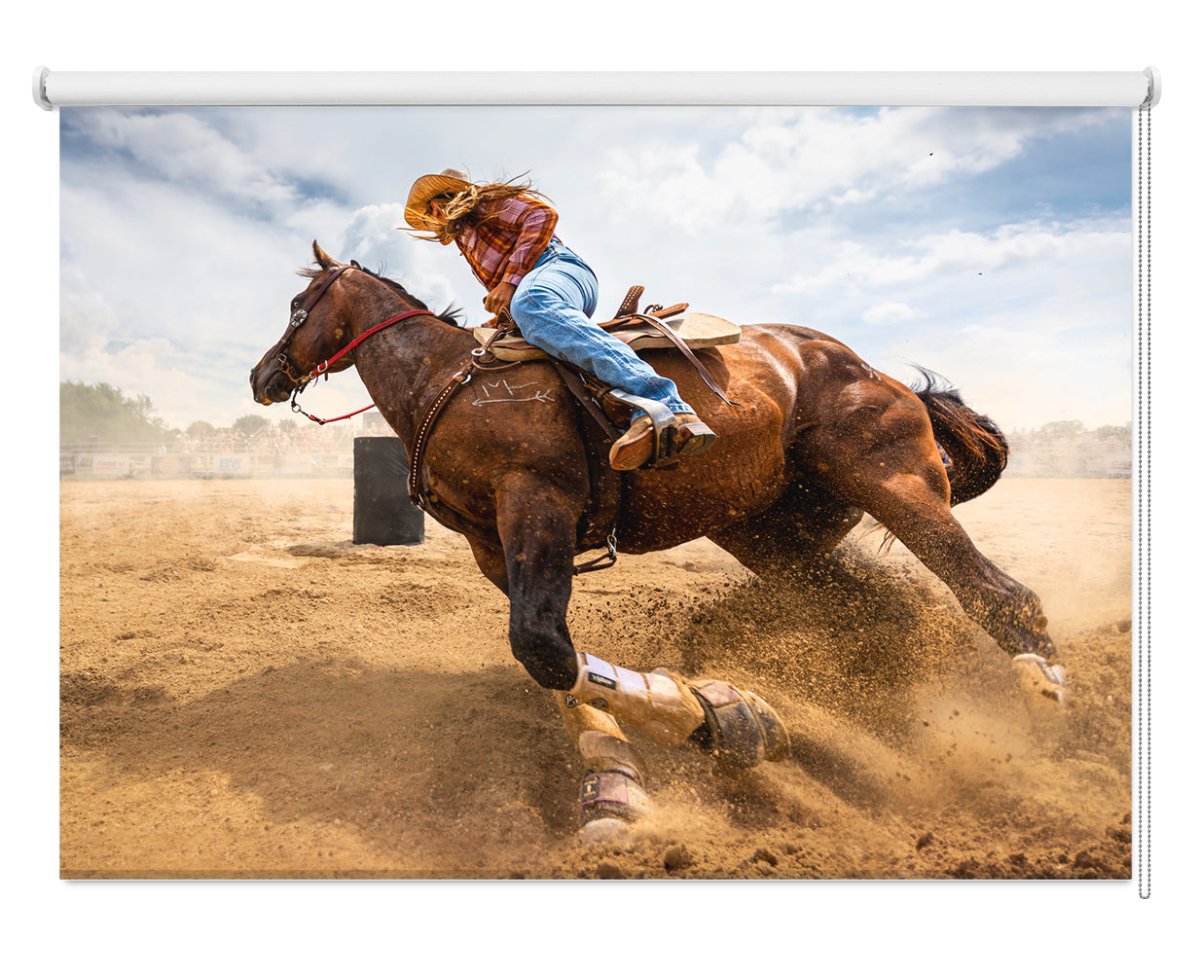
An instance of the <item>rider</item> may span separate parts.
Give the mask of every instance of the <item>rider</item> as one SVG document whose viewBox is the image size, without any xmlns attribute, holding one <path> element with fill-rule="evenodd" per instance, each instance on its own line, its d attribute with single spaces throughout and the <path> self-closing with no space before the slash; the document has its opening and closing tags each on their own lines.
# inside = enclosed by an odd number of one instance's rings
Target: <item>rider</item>
<svg viewBox="0 0 1200 973">
<path fill-rule="evenodd" d="M 475 184 L 461 171 L 447 169 L 439 174 L 423 175 L 414 182 L 406 204 L 405 219 L 411 228 L 431 234 L 421 238 L 458 246 L 478 280 L 488 289 L 483 306 L 498 316 L 507 310 L 529 343 L 592 374 L 614 388 L 664 404 L 675 416 L 675 456 L 698 455 L 710 447 L 716 436 L 681 398 L 674 382 L 656 372 L 629 347 L 589 320 L 596 307 L 598 283 L 592 269 L 553 233 L 559 216 L 536 189 L 515 182 Z M 612 468 L 632 471 L 652 460 L 655 445 L 651 419 L 641 410 L 635 410 L 629 430 L 612 445 L 609 457 Z"/>
</svg>

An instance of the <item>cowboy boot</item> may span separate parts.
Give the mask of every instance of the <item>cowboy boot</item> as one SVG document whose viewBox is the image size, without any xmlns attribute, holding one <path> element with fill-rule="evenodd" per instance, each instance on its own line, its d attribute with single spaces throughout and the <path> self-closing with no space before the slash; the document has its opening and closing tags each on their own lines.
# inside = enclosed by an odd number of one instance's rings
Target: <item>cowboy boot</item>
<svg viewBox="0 0 1200 973">
<path fill-rule="evenodd" d="M 653 459 L 655 450 L 655 434 L 652 421 L 649 416 L 642 416 L 633 421 L 627 432 L 614 442 L 609 454 L 610 466 L 616 470 L 626 471 L 641 468 Z"/>
</svg>

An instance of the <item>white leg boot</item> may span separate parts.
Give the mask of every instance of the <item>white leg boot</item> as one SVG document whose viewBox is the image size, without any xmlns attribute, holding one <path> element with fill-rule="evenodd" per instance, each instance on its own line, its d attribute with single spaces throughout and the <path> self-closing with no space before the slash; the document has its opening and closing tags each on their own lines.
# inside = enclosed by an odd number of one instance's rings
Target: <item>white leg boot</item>
<svg viewBox="0 0 1200 973">
<path fill-rule="evenodd" d="M 659 743 L 674 747 L 690 740 L 713 755 L 720 763 L 746 769 L 766 760 L 781 760 L 791 752 L 786 726 L 773 708 L 757 695 L 719 680 L 686 681 L 677 674 L 661 668 L 648 673 L 622 669 L 594 656 L 580 653 L 578 657 L 579 675 L 573 688 L 565 695 L 568 707 L 586 703 L 634 726 Z"/>
<path fill-rule="evenodd" d="M 1065 669 L 1061 665 L 1053 664 L 1035 653 L 1025 653 L 1012 658 L 1013 669 L 1016 674 L 1031 717 L 1039 728 L 1060 728 L 1065 719 L 1067 692 Z"/>
<path fill-rule="evenodd" d="M 612 665 L 592 655 L 578 653 L 579 676 L 566 698 L 567 706 L 586 703 L 634 726 L 657 742 L 672 747 L 684 743 L 697 729 L 705 724 L 705 712 L 698 699 L 679 676 L 662 669 L 647 673 L 637 672 Z"/>
<path fill-rule="evenodd" d="M 566 693 L 555 693 L 566 727 L 576 746 L 583 763 L 583 774 L 580 781 L 580 810 L 579 839 L 585 843 L 618 842 L 625 839 L 628 825 L 649 811 L 651 805 L 644 789 L 643 773 L 624 734 L 612 715 L 590 706 L 569 705 Z"/>
</svg>

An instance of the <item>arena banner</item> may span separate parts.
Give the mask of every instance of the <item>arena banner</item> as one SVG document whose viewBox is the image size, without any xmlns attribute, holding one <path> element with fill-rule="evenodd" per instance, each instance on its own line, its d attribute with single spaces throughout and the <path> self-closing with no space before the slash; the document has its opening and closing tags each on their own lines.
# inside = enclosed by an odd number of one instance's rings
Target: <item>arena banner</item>
<svg viewBox="0 0 1200 973">
<path fill-rule="evenodd" d="M 1106 879 L 1149 887 L 1143 712 L 1133 687 L 1147 662 L 1146 584 L 1130 551 L 1146 544 L 1142 397 L 1149 342 L 1149 154 L 1156 71 L 1071 75 L 474 75 L 232 76 L 39 73 L 34 95 L 61 123 L 62 655 L 61 876 L 72 878 Z"/>
<path fill-rule="evenodd" d="M 102 476 L 113 476 L 120 477 L 130 475 L 132 464 L 131 458 L 127 455 L 123 455 L 107 453 L 101 453 L 95 455 L 92 459 L 91 469 L 94 474 Z"/>
</svg>

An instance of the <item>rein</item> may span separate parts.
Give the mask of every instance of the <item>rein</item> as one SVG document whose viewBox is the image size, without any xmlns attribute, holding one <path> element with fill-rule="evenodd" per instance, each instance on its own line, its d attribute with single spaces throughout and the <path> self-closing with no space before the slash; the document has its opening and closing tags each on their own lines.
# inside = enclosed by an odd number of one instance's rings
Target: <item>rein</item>
<svg viewBox="0 0 1200 973">
<path fill-rule="evenodd" d="M 310 383 L 326 373 L 331 365 L 347 355 L 356 347 L 375 334 L 391 326 L 409 318 L 432 314 L 426 309 L 414 309 L 397 314 L 367 329 L 332 356 L 312 368 L 309 372 L 298 378 L 291 397 L 292 412 L 300 414 L 321 425 L 350 418 L 375 407 L 373 403 L 341 416 L 326 419 L 315 416 L 305 411 L 298 402 L 298 396 Z"/>
<path fill-rule="evenodd" d="M 323 418 L 308 413 L 299 404 L 298 397 L 310 383 L 325 374 L 327 380 L 330 366 L 344 357 L 369 338 L 383 330 L 409 318 L 420 316 L 432 316 L 428 309 L 415 309 L 401 312 L 368 328 L 337 352 L 302 375 L 297 375 L 286 350 L 298 328 L 304 324 L 312 310 L 342 273 L 351 268 L 339 266 L 301 306 L 293 310 L 285 337 L 281 342 L 277 356 L 282 370 L 294 383 L 290 404 L 292 411 L 322 425 L 350 418 L 375 407 L 374 402 L 342 416 Z M 515 326 L 507 312 L 499 317 L 497 330 L 483 346 L 473 349 L 469 360 L 451 379 L 427 409 L 418 426 L 409 463 L 408 491 L 411 503 L 430 513 L 426 498 L 420 489 L 421 466 L 428 438 L 444 407 L 458 389 L 469 382 L 475 370 L 480 367 L 493 342 L 509 333 Z"/>
</svg>

